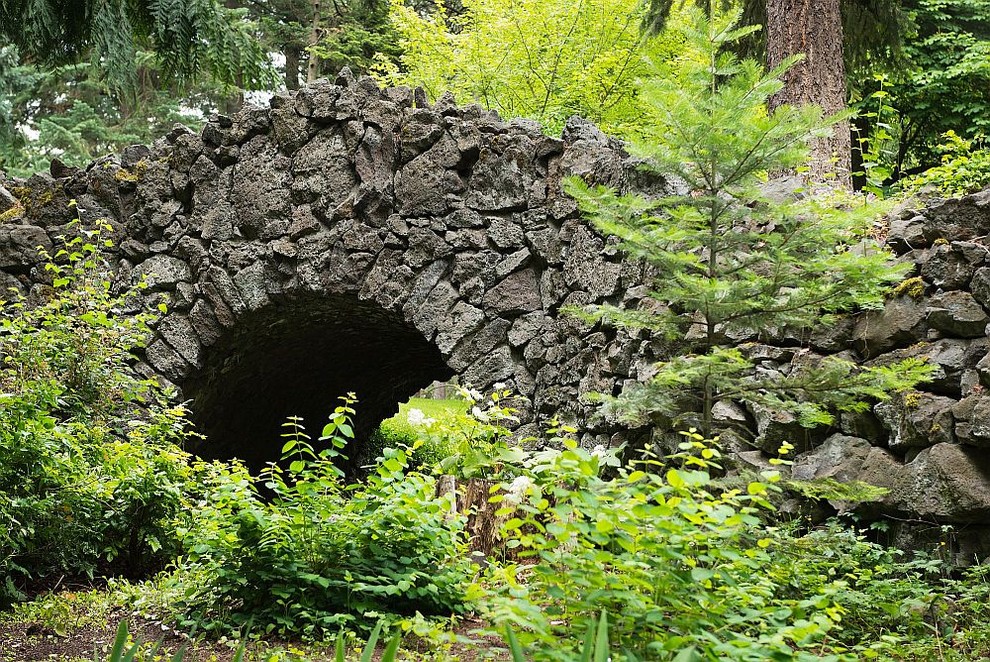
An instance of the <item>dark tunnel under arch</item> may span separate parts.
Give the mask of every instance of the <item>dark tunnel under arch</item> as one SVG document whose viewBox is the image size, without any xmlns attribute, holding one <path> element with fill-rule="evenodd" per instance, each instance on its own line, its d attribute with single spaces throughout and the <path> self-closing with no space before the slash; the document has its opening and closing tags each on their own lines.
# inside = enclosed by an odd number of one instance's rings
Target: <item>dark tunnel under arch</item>
<svg viewBox="0 0 990 662">
<path fill-rule="evenodd" d="M 286 417 L 301 416 L 308 432 L 315 441 L 341 395 L 353 391 L 358 397 L 354 444 L 344 452 L 351 458 L 345 468 L 352 472 L 363 461 L 362 444 L 381 422 L 395 413 L 401 403 L 434 381 L 450 379 L 454 374 L 441 357 L 440 351 L 398 313 L 388 311 L 373 302 L 359 300 L 356 296 L 307 294 L 280 298 L 259 309 L 242 314 L 233 327 L 206 352 L 203 368 L 190 375 L 182 385 L 183 396 L 191 400 L 191 418 L 205 438 L 191 449 L 206 459 L 241 458 L 253 472 L 279 458 Z"/>
</svg>

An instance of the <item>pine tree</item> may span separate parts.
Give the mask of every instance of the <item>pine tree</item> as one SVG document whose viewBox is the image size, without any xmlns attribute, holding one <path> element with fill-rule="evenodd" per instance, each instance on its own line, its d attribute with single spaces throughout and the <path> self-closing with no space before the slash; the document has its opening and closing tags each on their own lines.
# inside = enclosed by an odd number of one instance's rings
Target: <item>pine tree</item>
<svg viewBox="0 0 990 662">
<path fill-rule="evenodd" d="M 891 64 L 900 61 L 902 34 L 906 23 L 900 0 L 740 0 L 694 0 L 694 4 L 710 11 L 713 6 L 721 11 L 734 4 L 741 6 L 743 24 L 767 27 L 742 45 L 742 51 L 764 55 L 769 68 L 776 67 L 794 55 L 802 54 L 806 57 L 783 73 L 784 86 L 769 100 L 771 107 L 784 104 L 797 105 L 810 103 L 820 106 L 831 115 L 846 109 L 849 93 L 846 73 L 857 74 L 879 62 Z M 848 189 L 852 183 L 852 148 L 848 121 L 839 121 L 832 132 L 815 140 L 811 146 L 810 178 L 818 182 L 833 180 Z M 649 0 L 646 21 L 647 29 L 655 32 L 663 29 L 674 7 L 688 0 Z"/>
<path fill-rule="evenodd" d="M 588 218 L 604 233 L 618 237 L 622 250 L 655 266 L 660 276 L 651 295 L 660 305 L 632 311 L 606 305 L 583 313 L 588 318 L 664 334 L 671 340 L 671 359 L 658 365 L 655 377 L 609 400 L 628 420 L 642 422 L 649 413 L 661 412 L 678 425 L 698 425 L 706 435 L 713 432 L 712 408 L 721 400 L 744 401 L 794 413 L 806 427 L 831 422 L 834 410 L 860 410 L 894 390 L 906 388 L 927 376 L 928 367 L 914 360 L 886 367 L 864 368 L 835 357 L 819 359 L 786 376 L 763 377 L 739 343 L 783 332 L 808 330 L 832 323 L 842 312 L 881 306 L 886 286 L 903 278 L 907 266 L 893 262 L 890 254 L 862 240 L 876 213 L 861 203 L 838 208 L 812 196 L 781 201 L 766 194 L 765 173 L 795 169 L 807 162 L 809 142 L 829 132 L 818 108 L 781 106 L 769 114 L 766 102 L 782 88 L 780 77 L 796 61 L 794 57 L 767 73 L 754 60 L 741 60 L 728 48 L 756 28 L 733 28 L 740 12 L 715 12 L 709 21 L 698 11 L 694 29 L 687 32 L 689 48 L 679 63 L 680 78 L 651 80 L 641 92 L 655 110 L 656 127 L 652 143 L 632 146 L 647 159 L 646 169 L 681 177 L 689 193 L 656 199 L 621 194 L 574 179 L 567 186 Z"/>
</svg>

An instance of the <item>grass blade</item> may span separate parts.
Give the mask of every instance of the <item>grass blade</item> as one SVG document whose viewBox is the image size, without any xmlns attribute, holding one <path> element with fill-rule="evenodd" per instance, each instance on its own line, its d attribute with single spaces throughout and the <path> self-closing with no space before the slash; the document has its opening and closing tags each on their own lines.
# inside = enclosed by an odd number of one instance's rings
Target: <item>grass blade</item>
<svg viewBox="0 0 990 662">
<path fill-rule="evenodd" d="M 379 637 L 383 628 L 383 622 L 379 621 L 372 632 L 361 656 L 361 662 L 372 662 L 373 654 Z"/>
<path fill-rule="evenodd" d="M 589 621 L 585 635 L 582 648 L 580 662 L 591 662 L 594 646 L 595 625 L 594 621 Z"/>
<path fill-rule="evenodd" d="M 510 625 L 505 625 L 505 638 L 509 645 L 512 656 L 514 662 L 526 662 L 523 650 L 515 634 Z"/>
<path fill-rule="evenodd" d="M 402 638 L 401 630 L 395 634 L 386 647 L 381 658 L 381 662 L 395 662 L 398 653 Z"/>
<path fill-rule="evenodd" d="M 110 662 L 121 662 L 124 652 L 124 648 L 128 638 L 128 629 L 126 621 L 122 620 L 119 625 L 115 639 L 109 657 Z"/>
<path fill-rule="evenodd" d="M 596 662 L 608 662 L 610 657 L 608 633 L 607 612 L 603 609 L 599 620 L 597 632 L 594 660 Z"/>
</svg>

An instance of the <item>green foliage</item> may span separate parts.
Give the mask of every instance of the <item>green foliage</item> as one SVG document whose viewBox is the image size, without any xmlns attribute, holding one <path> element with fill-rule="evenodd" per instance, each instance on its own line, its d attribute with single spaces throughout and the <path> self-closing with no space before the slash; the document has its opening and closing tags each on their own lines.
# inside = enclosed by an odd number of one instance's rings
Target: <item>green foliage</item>
<svg viewBox="0 0 990 662">
<path fill-rule="evenodd" d="M 155 659 L 160 643 L 152 646 L 150 650 L 143 652 L 140 640 L 132 643 L 126 620 L 121 620 L 109 654 L 106 662 L 133 662 L 134 660 Z M 244 647 L 243 643 L 233 657 L 231 662 L 242 662 L 244 655 Z M 169 658 L 170 662 L 182 662 L 186 651 L 180 650 Z M 99 662 L 99 655 L 95 655 L 94 661 Z"/>
<path fill-rule="evenodd" d="M 519 459 L 519 449 L 509 443 L 510 430 L 506 427 L 518 421 L 515 408 L 511 407 L 512 395 L 502 384 L 497 384 L 487 398 L 480 392 L 469 387 L 459 389 L 459 395 L 470 409 L 469 414 L 456 420 L 439 420 L 425 428 L 425 434 L 421 435 L 424 443 L 445 451 L 435 468 L 437 472 L 462 478 L 502 478 L 506 470 L 511 471 L 511 464 Z"/>
<path fill-rule="evenodd" d="M 95 159 L 132 144 L 153 142 L 179 122 L 195 128 L 231 94 L 230 88 L 207 79 L 197 83 L 166 83 L 151 54 L 143 51 L 137 54 L 139 73 L 138 84 L 126 90 L 118 90 L 102 77 L 100 68 L 88 62 L 51 70 L 22 60 L 13 46 L 0 46 L 0 168 L 13 175 L 26 176 L 47 168 L 50 159 L 57 158 L 68 165 L 82 167 Z"/>
<path fill-rule="evenodd" d="M 621 249 L 656 266 L 660 275 L 651 296 L 661 304 L 630 312 L 610 305 L 577 312 L 589 319 L 662 332 L 671 340 L 671 356 L 648 382 L 609 400 L 629 419 L 640 421 L 657 411 L 681 424 L 691 419 L 707 433 L 712 432 L 711 409 L 719 400 L 744 400 L 795 413 L 809 427 L 832 421 L 830 410 L 858 410 L 891 391 L 905 389 L 928 375 L 930 368 L 914 360 L 880 368 L 862 368 L 836 357 L 807 360 L 787 376 L 763 376 L 738 342 L 788 330 L 801 332 L 831 323 L 843 311 L 881 307 L 887 284 L 902 280 L 908 265 L 895 263 L 890 253 L 864 242 L 877 211 L 856 200 L 833 200 L 818 196 L 786 200 L 773 199 L 764 188 L 766 173 L 791 170 L 805 162 L 807 141 L 828 131 L 818 109 L 782 107 L 770 116 L 765 109 L 766 100 L 781 88 L 780 76 L 793 61 L 765 74 L 757 62 L 739 59 L 724 49 L 752 30 L 732 28 L 738 14 L 716 14 L 710 22 L 698 13 L 675 79 L 651 79 L 641 93 L 652 106 L 655 125 L 651 141 L 632 145 L 647 161 L 644 168 L 660 174 L 674 173 L 687 185 L 685 193 L 650 200 L 571 180 L 567 187 L 589 219 L 604 233 L 617 237 Z"/>
<path fill-rule="evenodd" d="M 911 0 L 901 3 L 906 20 L 902 29 L 903 37 L 899 57 L 892 63 L 868 59 L 857 69 L 849 70 L 867 113 L 871 112 L 875 100 L 870 98 L 873 92 L 881 90 L 888 94 L 885 103 L 892 112 L 885 118 L 867 118 L 861 123 L 870 133 L 883 132 L 889 134 L 890 148 L 883 163 L 893 180 L 936 166 L 940 160 L 942 137 L 947 131 L 954 131 L 967 140 L 990 133 L 990 35 L 990 2 L 986 0 Z"/>
<path fill-rule="evenodd" d="M 367 627 L 374 615 L 451 614 L 464 609 L 466 584 L 474 572 L 462 540 L 463 518 L 453 513 L 449 497 L 437 495 L 435 479 L 407 471 L 408 450 L 387 448 L 365 484 L 346 485 L 333 461 L 352 434 L 353 399 L 346 397 L 332 415 L 319 440 L 327 443 L 317 452 L 298 420 L 290 420 L 283 450 L 288 469 L 273 464 L 254 480 L 240 467 L 219 468 L 198 506 L 197 518 L 180 531 L 187 549 L 175 578 L 185 589 L 184 605 L 187 622 L 210 631 L 225 631 L 253 622 L 257 628 L 311 638 L 327 637 L 342 627 Z M 264 500 L 256 493 L 262 484 L 272 495 Z"/>
<path fill-rule="evenodd" d="M 344 66 L 350 67 L 354 72 L 363 74 L 384 62 L 394 62 L 400 54 L 399 37 L 392 24 L 388 0 L 352 0 L 337 5 L 334 23 L 318 43 L 309 47 L 309 52 L 319 58 L 321 70 L 333 76 Z"/>
<path fill-rule="evenodd" d="M 190 79 L 205 75 L 223 83 L 256 89 L 270 79 L 270 67 L 266 55 L 254 35 L 255 26 L 245 19 L 245 11 L 229 9 L 218 0 L 195 0 L 112 2 L 68 0 L 0 0 L 0 39 L 18 47 L 28 60 L 55 67 L 87 59 L 100 68 L 107 79 L 122 88 L 134 86 L 138 76 L 136 51 L 143 47 L 153 51 L 166 77 Z"/>
<path fill-rule="evenodd" d="M 398 67 L 385 66 L 380 76 L 389 83 L 423 87 L 433 99 L 450 90 L 461 103 L 476 102 L 507 117 L 525 117 L 541 121 L 549 133 L 559 132 L 568 117 L 577 114 L 594 121 L 607 131 L 625 134 L 635 133 L 645 120 L 644 111 L 637 99 L 637 81 L 648 69 L 646 58 L 665 64 L 679 51 L 680 35 L 675 31 L 647 40 L 640 32 L 642 5 L 636 0 L 599 0 L 575 3 L 564 0 L 465 0 L 462 15 L 450 18 L 443 3 L 438 1 L 433 12 L 425 17 L 401 0 L 392 0 L 393 19 L 403 48 Z"/>
<path fill-rule="evenodd" d="M 603 610 L 597 624 L 589 623 L 580 653 L 580 662 L 608 662 L 611 658 L 609 650 L 609 644 L 607 612 Z M 526 662 L 527 658 L 519 641 L 510 625 L 505 627 L 505 637 L 510 646 L 513 662 Z M 636 662 L 635 656 L 630 653 L 625 656 L 627 662 Z"/>
<path fill-rule="evenodd" d="M 58 574 L 93 576 L 96 571 L 140 573 L 160 566 L 178 550 L 170 524 L 182 506 L 182 489 L 188 477 L 187 457 L 178 447 L 186 434 L 182 408 L 166 407 L 156 384 L 138 379 L 129 369 L 132 348 L 143 344 L 148 317 L 118 315 L 133 291 L 115 297 L 100 273 L 97 257 L 98 231 L 82 231 L 46 264 L 54 285 L 43 300 L 30 307 L 21 295 L 0 304 L 0 570 L 6 581 L 0 588 L 0 603 L 19 598 L 24 585 Z"/>
<path fill-rule="evenodd" d="M 467 412 L 467 401 L 460 399 L 411 398 L 407 403 L 400 404 L 398 414 L 382 422 L 366 444 L 365 455 L 372 458 L 380 456 L 385 448 L 410 447 L 416 446 L 410 457 L 410 468 L 429 470 L 453 452 L 445 441 L 445 437 L 427 433 L 434 429 L 457 429 L 475 424 Z"/>
<path fill-rule="evenodd" d="M 959 136 L 953 131 L 948 131 L 943 135 L 944 141 L 937 149 L 941 154 L 941 164 L 903 182 L 902 187 L 906 191 L 921 194 L 934 194 L 944 197 L 960 196 L 979 191 L 990 186 L 990 148 L 979 148 L 974 145 L 974 141 L 967 140 Z"/>
<path fill-rule="evenodd" d="M 890 491 L 886 488 L 882 488 L 860 481 L 841 482 L 831 478 L 820 479 L 787 481 L 782 486 L 807 498 L 817 500 L 841 501 L 849 503 L 878 502 Z"/>
<path fill-rule="evenodd" d="M 457 399 L 449 400 L 412 399 L 408 404 L 400 406 L 400 414 L 384 422 L 369 442 L 372 450 L 381 453 L 387 448 L 408 447 L 410 467 L 430 472 L 455 476 L 462 479 L 475 478 L 499 478 L 519 458 L 517 448 L 509 444 L 510 432 L 507 426 L 516 421 L 516 409 L 511 406 L 513 395 L 501 384 L 496 384 L 494 390 L 488 396 L 470 387 L 458 388 Z"/>
<path fill-rule="evenodd" d="M 616 479 L 602 479 L 600 456 L 580 449 L 565 429 L 557 429 L 559 449 L 534 452 L 522 464 L 530 483 L 515 480 L 501 499 L 507 547 L 516 551 L 521 562 L 494 571 L 495 593 L 485 604 L 487 616 L 496 627 L 511 624 L 533 660 L 577 660 L 590 627 L 599 623 L 602 609 L 610 615 L 610 641 L 625 654 L 652 660 L 715 660 L 817 659 L 817 645 L 838 620 L 833 585 L 824 585 L 798 596 L 785 597 L 771 570 L 775 561 L 767 549 L 772 542 L 762 531 L 760 512 L 770 508 L 767 498 L 779 476 L 768 472 L 765 482 L 750 482 L 745 490 L 715 491 L 708 472 L 719 453 L 698 434 L 686 434 L 682 468 L 661 472 L 659 463 L 651 461 L 638 468 L 619 468 Z"/>
</svg>

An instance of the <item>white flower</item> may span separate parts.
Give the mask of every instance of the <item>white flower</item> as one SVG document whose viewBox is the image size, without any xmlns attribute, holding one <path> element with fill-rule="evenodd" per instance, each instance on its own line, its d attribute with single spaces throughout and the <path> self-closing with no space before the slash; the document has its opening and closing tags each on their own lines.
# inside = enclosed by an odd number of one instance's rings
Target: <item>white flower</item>
<svg viewBox="0 0 990 662">
<path fill-rule="evenodd" d="M 506 494 L 503 499 L 503 503 L 513 507 L 518 506 L 521 502 L 523 497 L 533 485 L 533 481 L 528 476 L 517 476 L 509 486 Z"/>
<path fill-rule="evenodd" d="M 506 389 L 507 385 L 503 382 L 496 382 L 493 386 L 493 390 L 500 391 Z"/>
<path fill-rule="evenodd" d="M 425 424 L 426 418 L 423 412 L 417 408 L 410 408 L 407 413 L 407 420 L 410 425 L 417 426 L 421 426 Z"/>
<path fill-rule="evenodd" d="M 599 444 L 595 447 L 591 453 L 591 455 L 600 458 L 604 457 L 608 451 L 607 450 L 604 445 Z"/>
<path fill-rule="evenodd" d="M 484 395 L 479 391 L 475 389 L 468 389 L 468 394 L 471 399 L 476 402 L 480 402 L 484 399 Z"/>
<path fill-rule="evenodd" d="M 471 410 L 471 415 L 477 420 L 481 422 L 489 422 L 489 415 L 485 412 L 481 410 L 478 406 L 474 406 Z"/>
</svg>

